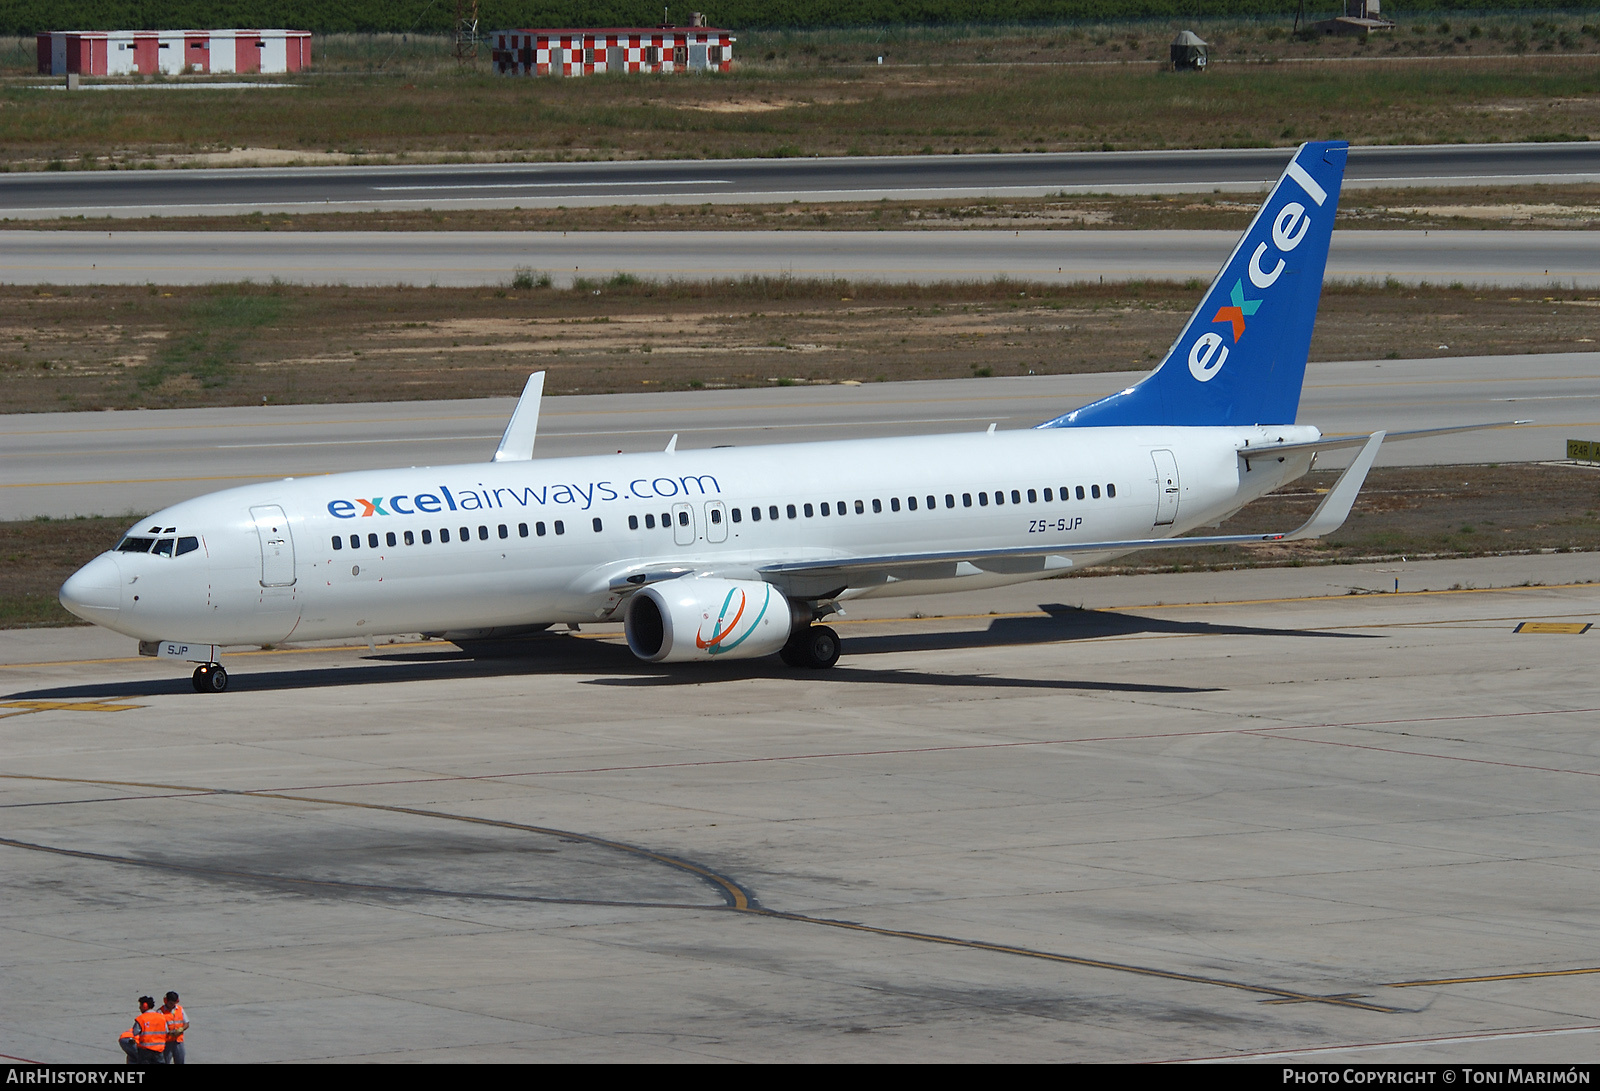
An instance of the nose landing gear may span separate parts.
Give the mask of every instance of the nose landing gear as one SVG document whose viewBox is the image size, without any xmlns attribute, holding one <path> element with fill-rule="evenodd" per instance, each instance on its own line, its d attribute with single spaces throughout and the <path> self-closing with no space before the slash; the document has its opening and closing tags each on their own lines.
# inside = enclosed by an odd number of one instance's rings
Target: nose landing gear
<svg viewBox="0 0 1600 1091">
<path fill-rule="evenodd" d="M 193 687 L 196 692 L 203 693 L 211 692 L 218 693 L 225 691 L 228 685 L 228 676 L 221 664 L 213 662 L 201 665 L 195 669 L 192 678 Z"/>
</svg>

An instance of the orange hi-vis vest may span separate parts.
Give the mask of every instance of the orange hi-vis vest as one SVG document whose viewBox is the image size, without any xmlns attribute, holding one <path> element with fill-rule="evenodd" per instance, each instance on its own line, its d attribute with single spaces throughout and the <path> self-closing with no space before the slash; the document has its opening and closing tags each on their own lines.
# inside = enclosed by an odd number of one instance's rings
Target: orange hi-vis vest
<svg viewBox="0 0 1600 1091">
<path fill-rule="evenodd" d="M 186 1020 L 185 1014 L 181 1004 L 177 1004 L 169 1011 L 164 1008 L 159 1009 L 166 1017 L 168 1024 L 169 1041 L 183 1043 L 183 1032 L 182 1027 Z"/>
<path fill-rule="evenodd" d="M 134 1026 L 136 1043 L 139 1048 L 159 1052 L 164 1051 L 167 1039 L 167 1016 L 158 1010 L 152 1009 L 136 1016 Z"/>
</svg>

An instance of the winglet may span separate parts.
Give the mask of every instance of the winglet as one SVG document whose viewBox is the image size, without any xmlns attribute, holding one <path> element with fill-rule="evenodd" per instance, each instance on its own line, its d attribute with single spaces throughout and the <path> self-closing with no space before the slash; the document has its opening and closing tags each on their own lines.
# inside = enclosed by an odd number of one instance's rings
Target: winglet
<svg viewBox="0 0 1600 1091">
<path fill-rule="evenodd" d="M 1386 435 L 1385 431 L 1377 431 L 1370 436 L 1357 456 L 1340 477 L 1307 522 L 1280 540 L 1289 541 L 1322 537 L 1339 529 L 1347 518 Z"/>
<path fill-rule="evenodd" d="M 679 437 L 677 433 L 674 433 L 667 445 L 664 452 L 670 454 L 675 454 L 676 445 Z"/>
<path fill-rule="evenodd" d="M 531 460 L 536 437 L 545 373 L 541 371 L 532 374 L 528 380 L 508 423 L 492 461 L 497 463 L 501 462 Z"/>
</svg>

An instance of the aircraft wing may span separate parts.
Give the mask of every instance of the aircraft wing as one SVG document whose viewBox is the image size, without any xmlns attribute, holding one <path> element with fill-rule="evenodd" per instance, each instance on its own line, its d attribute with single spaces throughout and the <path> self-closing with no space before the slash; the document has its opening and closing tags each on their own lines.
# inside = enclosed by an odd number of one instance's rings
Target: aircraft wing
<svg viewBox="0 0 1600 1091">
<path fill-rule="evenodd" d="M 913 578 L 937 578 L 946 573 L 957 576 L 956 565 L 964 563 L 981 570 L 1002 573 L 1023 573 L 1070 567 L 1071 558 L 1078 555 L 1117 554 L 1143 550 L 1268 543 L 1316 538 L 1336 531 L 1347 518 L 1386 434 L 1382 430 L 1362 439 L 1363 449 L 1304 524 L 1289 532 L 1101 541 L 1045 542 L 1016 547 L 964 550 L 923 551 L 782 562 L 759 566 L 757 572 L 770 582 L 784 582 L 799 578 L 816 578 L 842 586 L 881 582 L 888 577 Z M 1066 563 L 1049 564 L 1051 558 L 1059 558 Z"/>
</svg>

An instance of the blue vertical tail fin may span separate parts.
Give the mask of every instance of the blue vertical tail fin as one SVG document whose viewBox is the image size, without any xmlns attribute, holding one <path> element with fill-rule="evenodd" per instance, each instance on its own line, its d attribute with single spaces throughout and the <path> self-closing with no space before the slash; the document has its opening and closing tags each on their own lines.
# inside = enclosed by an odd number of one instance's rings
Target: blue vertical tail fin
<svg viewBox="0 0 1600 1091">
<path fill-rule="evenodd" d="M 1341 141 L 1302 144 L 1158 369 L 1135 385 L 1037 427 L 1095 427 L 1140 425 L 1217 426 L 1291 424 L 1295 421 L 1349 144 Z"/>
</svg>

